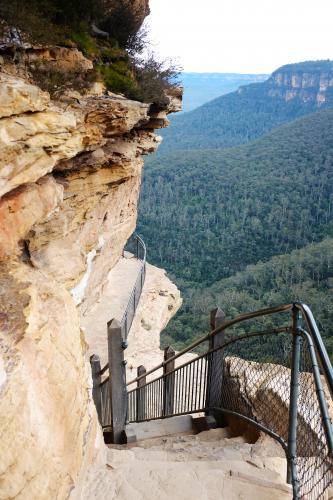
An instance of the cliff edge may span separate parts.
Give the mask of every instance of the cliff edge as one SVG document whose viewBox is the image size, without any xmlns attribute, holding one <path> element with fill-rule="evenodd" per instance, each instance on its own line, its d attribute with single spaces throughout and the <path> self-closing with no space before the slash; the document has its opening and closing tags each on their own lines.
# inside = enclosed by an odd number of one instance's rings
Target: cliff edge
<svg viewBox="0 0 333 500">
<path fill-rule="evenodd" d="M 101 83 L 92 84 L 83 91 L 63 89 L 52 95 L 38 87 L 29 76 L 32 62 L 42 64 L 47 61 L 55 67 L 85 71 L 93 65 L 77 48 L 53 47 L 21 48 L 19 61 L 9 58 L 7 42 L 2 45 L 5 56 L 0 58 L 0 383 L 0 438 L 1 448 L 0 471 L 0 498 L 31 499 L 78 498 L 91 466 L 103 455 L 103 441 L 91 395 L 91 377 L 87 354 L 87 344 L 81 328 L 81 319 L 100 298 L 109 272 L 119 260 L 127 240 L 135 228 L 143 162 L 142 155 L 154 152 L 160 141 L 153 129 L 168 125 L 166 114 L 180 108 L 181 92 L 175 89 L 163 107 L 135 101 L 106 91 Z"/>
</svg>

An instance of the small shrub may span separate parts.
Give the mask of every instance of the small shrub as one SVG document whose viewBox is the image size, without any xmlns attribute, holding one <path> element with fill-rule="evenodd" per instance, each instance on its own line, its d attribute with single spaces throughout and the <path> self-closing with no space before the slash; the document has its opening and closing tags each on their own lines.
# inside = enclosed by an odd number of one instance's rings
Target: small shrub
<svg viewBox="0 0 333 500">
<path fill-rule="evenodd" d="M 54 67 L 52 63 L 46 63 L 45 60 L 42 64 L 37 64 L 30 69 L 34 80 L 42 90 L 47 91 L 52 95 L 61 90 L 68 88 L 80 91 L 87 88 L 91 84 L 99 78 L 99 76 L 96 70 L 86 72 L 82 72 L 79 68 L 76 72 L 75 68 L 71 71 L 64 71 Z"/>
<path fill-rule="evenodd" d="M 129 63 L 129 56 L 127 52 L 123 49 L 118 48 L 120 47 L 114 46 L 116 47 L 103 47 L 100 52 L 100 57 L 103 63 L 122 61 Z"/>
<path fill-rule="evenodd" d="M 177 79 L 181 69 L 178 65 L 169 60 L 159 61 L 152 52 L 146 59 L 140 58 L 135 59 L 135 70 L 136 78 L 139 87 L 138 98 L 145 102 L 152 102 L 159 106 L 164 106 L 168 104 L 168 99 L 166 96 L 167 89 L 177 84 Z"/>
<path fill-rule="evenodd" d="M 89 27 L 85 23 L 81 23 L 79 31 L 71 35 L 71 39 L 75 42 L 77 46 L 86 56 L 91 57 L 98 54 L 99 50 L 97 46 L 96 41 L 89 33 Z"/>
<path fill-rule="evenodd" d="M 131 98 L 137 98 L 138 89 L 137 84 L 127 66 L 126 70 L 124 67 L 115 65 L 98 65 L 97 69 L 99 73 L 102 77 L 107 88 L 109 90 L 116 93 L 121 93 Z"/>
</svg>

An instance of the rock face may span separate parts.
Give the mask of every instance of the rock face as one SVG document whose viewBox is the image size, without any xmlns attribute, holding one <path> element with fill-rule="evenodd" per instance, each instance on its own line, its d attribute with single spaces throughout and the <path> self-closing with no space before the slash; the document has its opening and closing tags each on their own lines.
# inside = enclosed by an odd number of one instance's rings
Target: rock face
<svg viewBox="0 0 333 500">
<path fill-rule="evenodd" d="M 74 304 L 65 288 L 45 278 L 45 274 L 20 263 L 1 265 L 1 343 L 2 377 L 0 390 L 1 454 L 1 482 L 0 495 L 1 499 L 16 498 L 66 498 L 75 484 L 84 460 L 83 450 L 88 451 L 90 435 L 96 434 L 94 410 L 90 400 L 87 367 L 82 353 L 84 345 L 80 337 L 79 323 Z"/>
<path fill-rule="evenodd" d="M 142 156 L 155 150 L 161 141 L 153 132 L 153 127 L 166 125 L 165 115 L 156 123 L 156 110 L 149 105 L 128 100 L 121 96 L 98 94 L 94 95 L 66 94 L 51 102 L 50 95 L 17 75 L 18 71 L 13 66 L 12 71 L 0 72 L 0 384 L 0 499 L 16 498 L 20 499 L 81 498 L 81 486 L 90 475 L 91 463 L 103 458 L 102 438 L 91 396 L 90 366 L 87 360 L 87 345 L 81 330 L 80 315 L 89 311 L 101 294 L 109 272 L 119 259 L 128 238 L 135 228 L 143 162 Z M 72 64 L 73 60 L 87 64 L 78 52 L 58 49 L 38 54 L 56 65 Z M 170 108 L 177 105 L 177 97 L 173 96 Z"/>
<path fill-rule="evenodd" d="M 131 7 L 136 19 L 138 29 L 140 27 L 146 17 L 148 16 L 150 12 L 149 5 L 149 0 L 132 0 L 129 2 L 127 2 Z M 114 9 L 117 4 L 118 3 L 113 0 L 102 0 L 104 7 L 109 8 L 110 12 Z"/>
<path fill-rule="evenodd" d="M 268 81 L 269 95 L 275 97 L 281 97 L 287 101 L 298 98 L 307 103 L 315 102 L 319 107 L 326 103 L 332 102 L 333 96 L 333 61 L 318 61 L 309 63 L 306 62 L 294 65 L 287 65 L 280 68 L 274 72 Z"/>
<path fill-rule="evenodd" d="M 237 92 L 241 94 L 247 94 L 253 98 L 258 91 L 261 98 L 264 96 L 281 99 L 286 102 L 294 100 L 296 105 L 301 103 L 303 108 L 313 111 L 321 107 L 332 107 L 333 101 L 333 61 L 328 60 L 326 61 L 312 61 L 286 65 L 276 70 L 267 81 L 257 84 L 253 84 L 249 86 L 241 86 Z"/>
</svg>

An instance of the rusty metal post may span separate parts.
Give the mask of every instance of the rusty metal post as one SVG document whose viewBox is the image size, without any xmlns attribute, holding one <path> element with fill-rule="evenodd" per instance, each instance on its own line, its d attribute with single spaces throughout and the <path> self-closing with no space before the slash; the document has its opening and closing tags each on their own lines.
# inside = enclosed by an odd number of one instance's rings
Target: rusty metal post
<svg viewBox="0 0 333 500">
<path fill-rule="evenodd" d="M 206 415 L 211 415 L 215 416 L 216 420 L 220 420 L 221 416 L 219 414 L 215 415 L 214 412 L 209 410 L 210 408 L 217 407 L 221 407 L 222 397 L 223 367 L 223 350 L 221 349 L 208 355 L 207 361 L 208 365 L 207 374 L 206 410 Z M 210 323 L 211 331 L 213 331 L 220 327 L 222 327 L 225 322 L 225 314 L 220 308 L 216 308 L 210 312 Z M 209 350 L 215 349 L 223 345 L 224 341 L 224 330 L 222 329 L 217 333 L 209 338 Z"/>
<path fill-rule="evenodd" d="M 173 414 L 174 406 L 174 384 L 175 374 L 173 371 L 175 367 L 175 360 L 170 361 L 172 362 L 166 363 L 163 367 L 163 384 L 164 388 L 163 395 L 163 416 L 170 416 Z M 174 349 L 170 345 L 164 349 L 164 361 L 166 361 L 175 355 Z"/>
<path fill-rule="evenodd" d="M 121 324 L 116 320 L 114 319 L 108 322 L 108 345 L 109 367 L 109 374 L 111 409 L 112 443 L 118 444 L 122 444 L 126 441 L 125 430 L 127 411 L 126 367 L 126 362 L 124 359 L 124 344 L 122 336 L 122 331 Z"/>
<path fill-rule="evenodd" d="M 145 416 L 146 396 L 146 388 L 144 387 L 146 384 L 146 378 L 145 376 L 143 377 L 137 381 L 136 402 L 136 422 L 144 420 Z M 146 370 L 144 366 L 142 365 L 137 368 L 137 375 L 138 377 L 145 374 Z"/>
<path fill-rule="evenodd" d="M 92 394 L 93 398 L 96 408 L 99 421 L 102 426 L 102 414 L 101 391 L 101 365 L 99 356 L 94 354 L 90 358 L 90 362 L 92 374 L 92 379 L 93 383 Z"/>
</svg>

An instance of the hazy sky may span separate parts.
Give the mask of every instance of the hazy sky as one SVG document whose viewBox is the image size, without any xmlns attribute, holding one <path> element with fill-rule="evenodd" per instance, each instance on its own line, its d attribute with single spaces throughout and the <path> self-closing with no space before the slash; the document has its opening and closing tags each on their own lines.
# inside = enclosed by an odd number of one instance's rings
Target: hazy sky
<svg viewBox="0 0 333 500">
<path fill-rule="evenodd" d="M 333 0 L 322 0 L 317 2 L 310 0 L 175 0 L 150 0 L 151 14 L 149 21 L 155 51 L 166 57 L 178 58 L 185 71 L 212 72 L 236 72 L 269 73 L 283 64 L 305 60 L 320 59 L 333 59 Z"/>
</svg>

